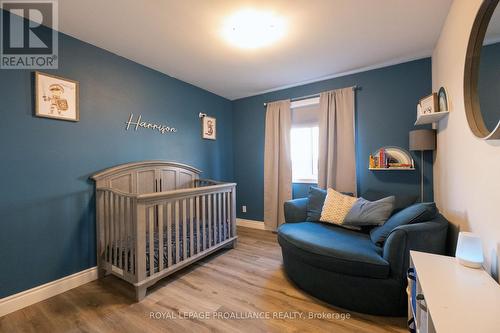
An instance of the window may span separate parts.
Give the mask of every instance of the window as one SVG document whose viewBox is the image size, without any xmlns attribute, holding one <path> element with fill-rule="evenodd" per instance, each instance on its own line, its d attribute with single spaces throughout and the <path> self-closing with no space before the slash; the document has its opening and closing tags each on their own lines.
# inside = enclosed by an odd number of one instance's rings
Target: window
<svg viewBox="0 0 500 333">
<path fill-rule="evenodd" d="M 311 98 L 292 103 L 292 118 L 291 141 L 292 177 L 293 182 L 298 183 L 317 183 L 318 179 L 318 152 L 319 130 L 318 124 L 319 122 L 319 98 Z"/>
<path fill-rule="evenodd" d="M 292 170 L 292 174 L 293 182 L 300 183 L 317 183 L 318 177 L 318 137 L 319 129 L 317 125 L 313 127 L 300 127 L 292 128 L 291 133 L 291 148 Z"/>
</svg>

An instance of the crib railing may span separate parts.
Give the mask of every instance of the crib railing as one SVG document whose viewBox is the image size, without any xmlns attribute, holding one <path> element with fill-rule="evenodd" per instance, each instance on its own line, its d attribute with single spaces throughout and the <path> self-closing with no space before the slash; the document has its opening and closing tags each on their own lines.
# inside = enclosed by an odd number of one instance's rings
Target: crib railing
<svg viewBox="0 0 500 333">
<path fill-rule="evenodd" d="M 145 288 L 165 276 L 212 252 L 217 249 L 236 240 L 236 200 L 234 183 L 220 183 L 208 180 L 196 180 L 193 188 L 163 192 L 137 195 L 124 193 L 114 189 L 103 188 L 97 190 L 98 267 L 117 275 L 138 287 Z"/>
</svg>

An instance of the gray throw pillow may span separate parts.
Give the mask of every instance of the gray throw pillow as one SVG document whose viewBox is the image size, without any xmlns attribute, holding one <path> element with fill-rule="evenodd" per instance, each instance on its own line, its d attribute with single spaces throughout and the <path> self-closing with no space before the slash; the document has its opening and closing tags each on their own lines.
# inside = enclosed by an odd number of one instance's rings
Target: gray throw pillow
<svg viewBox="0 0 500 333">
<path fill-rule="evenodd" d="M 363 198 L 358 198 L 346 216 L 342 224 L 346 226 L 354 226 L 358 227 L 376 225 L 383 225 L 390 216 L 394 209 L 395 201 L 395 197 L 391 196 L 375 201 L 369 201 Z"/>
<path fill-rule="evenodd" d="M 424 222 L 431 220 L 437 215 L 438 211 L 434 202 L 430 203 L 418 203 L 406 208 L 399 212 L 392 215 L 384 225 L 373 228 L 370 232 L 370 237 L 373 243 L 381 246 L 385 241 L 394 228 L 399 226 L 408 224 Z"/>
</svg>

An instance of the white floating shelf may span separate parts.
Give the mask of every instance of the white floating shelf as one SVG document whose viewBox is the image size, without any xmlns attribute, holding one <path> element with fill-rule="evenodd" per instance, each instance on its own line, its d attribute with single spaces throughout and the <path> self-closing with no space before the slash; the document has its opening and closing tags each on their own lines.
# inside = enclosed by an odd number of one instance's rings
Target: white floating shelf
<svg viewBox="0 0 500 333">
<path fill-rule="evenodd" d="M 412 171 L 410 170 L 415 170 L 415 168 L 404 168 L 393 167 L 389 168 L 369 168 L 369 170 L 376 171 L 391 171 L 395 170 L 396 171 L 402 171 L 407 170 Z"/>
<path fill-rule="evenodd" d="M 417 115 L 417 119 L 414 125 L 432 124 L 433 123 L 437 122 L 445 117 L 449 114 L 449 111 L 439 111 L 441 112 L 436 112 L 429 114 L 419 114 Z"/>
</svg>

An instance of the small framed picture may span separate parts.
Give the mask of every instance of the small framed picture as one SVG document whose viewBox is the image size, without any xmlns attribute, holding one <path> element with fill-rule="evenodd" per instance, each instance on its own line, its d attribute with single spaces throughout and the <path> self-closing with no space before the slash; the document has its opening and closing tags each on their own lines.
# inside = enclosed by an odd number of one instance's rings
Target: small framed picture
<svg viewBox="0 0 500 333">
<path fill-rule="evenodd" d="M 202 118 L 202 135 L 203 139 L 217 140 L 216 139 L 216 118 L 206 116 Z"/>
<path fill-rule="evenodd" d="M 39 117 L 51 118 L 55 119 L 71 121 L 79 121 L 79 82 L 39 72 L 35 72 L 35 115 Z"/>
<path fill-rule="evenodd" d="M 430 114 L 434 113 L 438 111 L 438 106 L 437 95 L 436 93 L 432 93 L 432 94 L 426 97 L 421 99 L 419 103 L 420 107 L 420 110 L 421 114 Z"/>
<path fill-rule="evenodd" d="M 449 107 L 449 104 L 446 89 L 443 87 L 441 87 L 438 92 L 438 99 L 439 111 L 448 111 Z"/>
</svg>

